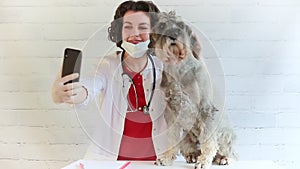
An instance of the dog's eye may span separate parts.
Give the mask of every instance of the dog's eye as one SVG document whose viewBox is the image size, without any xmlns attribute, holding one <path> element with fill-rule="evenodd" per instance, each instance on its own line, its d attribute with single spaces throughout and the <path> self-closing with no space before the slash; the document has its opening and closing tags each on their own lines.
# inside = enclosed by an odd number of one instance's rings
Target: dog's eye
<svg viewBox="0 0 300 169">
<path fill-rule="evenodd" d="M 166 23 L 161 23 L 159 27 L 161 28 L 159 29 L 164 29 L 166 25 Z"/>
<path fill-rule="evenodd" d="M 184 24 L 185 23 L 181 22 L 179 24 L 178 22 L 178 27 L 182 29 L 184 29 Z"/>
</svg>

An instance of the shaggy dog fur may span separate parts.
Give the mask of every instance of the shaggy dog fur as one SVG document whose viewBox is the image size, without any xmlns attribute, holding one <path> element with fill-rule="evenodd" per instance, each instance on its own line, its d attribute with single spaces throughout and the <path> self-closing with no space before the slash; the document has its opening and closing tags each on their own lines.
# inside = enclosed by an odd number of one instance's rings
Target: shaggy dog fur
<svg viewBox="0 0 300 169">
<path fill-rule="evenodd" d="M 169 137 L 168 135 L 169 148 L 165 153 L 157 158 L 156 165 L 172 165 L 179 150 L 185 158 L 188 163 L 195 163 L 195 168 L 200 169 L 207 169 L 215 162 L 221 165 L 228 165 L 230 157 L 235 157 L 232 149 L 232 145 L 235 136 L 230 128 L 222 124 L 223 114 L 216 109 L 212 101 L 212 90 L 209 75 L 206 67 L 199 54 L 196 54 L 190 49 L 195 47 L 195 42 L 199 44 L 192 34 L 192 30 L 179 17 L 175 16 L 175 12 L 160 13 L 158 23 L 154 26 L 151 37 L 154 44 L 152 44 L 155 49 L 155 54 L 163 61 L 164 65 L 163 77 L 161 86 L 165 91 L 167 102 L 167 106 L 164 113 L 168 125 Z"/>
</svg>

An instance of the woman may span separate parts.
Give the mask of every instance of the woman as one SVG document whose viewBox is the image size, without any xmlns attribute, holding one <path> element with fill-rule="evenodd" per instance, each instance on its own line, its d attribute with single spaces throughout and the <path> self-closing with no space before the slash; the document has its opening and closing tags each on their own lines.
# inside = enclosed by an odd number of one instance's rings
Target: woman
<svg viewBox="0 0 300 169">
<path fill-rule="evenodd" d="M 148 48 L 150 41 L 150 31 L 156 20 L 154 13 L 160 12 L 157 6 L 148 1 L 126 1 L 119 5 L 115 13 L 114 20 L 108 30 L 110 40 L 116 43 L 123 51 L 112 54 L 103 58 L 97 71 L 97 75 L 92 80 L 63 85 L 67 81 L 77 78 L 77 74 L 68 75 L 62 78 L 58 75 L 56 80 L 53 85 L 52 93 L 53 101 L 57 103 L 81 104 L 87 102 L 94 96 L 99 93 L 103 93 L 102 103 L 100 106 L 100 111 L 103 121 L 99 122 L 100 131 L 98 131 L 97 142 L 99 147 L 92 147 L 85 158 L 99 159 L 136 160 L 156 160 L 157 156 L 166 150 L 165 137 L 166 124 L 162 114 L 164 109 L 163 92 L 159 90 L 159 86 L 161 79 L 162 64 L 156 57 L 152 56 Z"/>
</svg>

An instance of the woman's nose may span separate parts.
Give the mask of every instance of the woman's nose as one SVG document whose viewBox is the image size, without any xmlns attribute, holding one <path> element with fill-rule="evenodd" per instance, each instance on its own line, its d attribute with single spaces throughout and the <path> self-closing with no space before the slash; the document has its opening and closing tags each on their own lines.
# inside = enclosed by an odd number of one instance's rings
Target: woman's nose
<svg viewBox="0 0 300 169">
<path fill-rule="evenodd" d="M 131 32 L 130 36 L 139 36 L 140 34 L 140 30 L 139 32 L 138 28 L 133 28 Z"/>
</svg>

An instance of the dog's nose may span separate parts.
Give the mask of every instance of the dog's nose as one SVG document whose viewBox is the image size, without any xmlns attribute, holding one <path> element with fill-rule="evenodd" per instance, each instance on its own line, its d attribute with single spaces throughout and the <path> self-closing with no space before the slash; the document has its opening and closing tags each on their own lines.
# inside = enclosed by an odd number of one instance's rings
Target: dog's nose
<svg viewBox="0 0 300 169">
<path fill-rule="evenodd" d="M 177 37 L 170 35 L 172 36 L 169 36 L 170 39 L 174 41 L 178 38 Z"/>
</svg>

